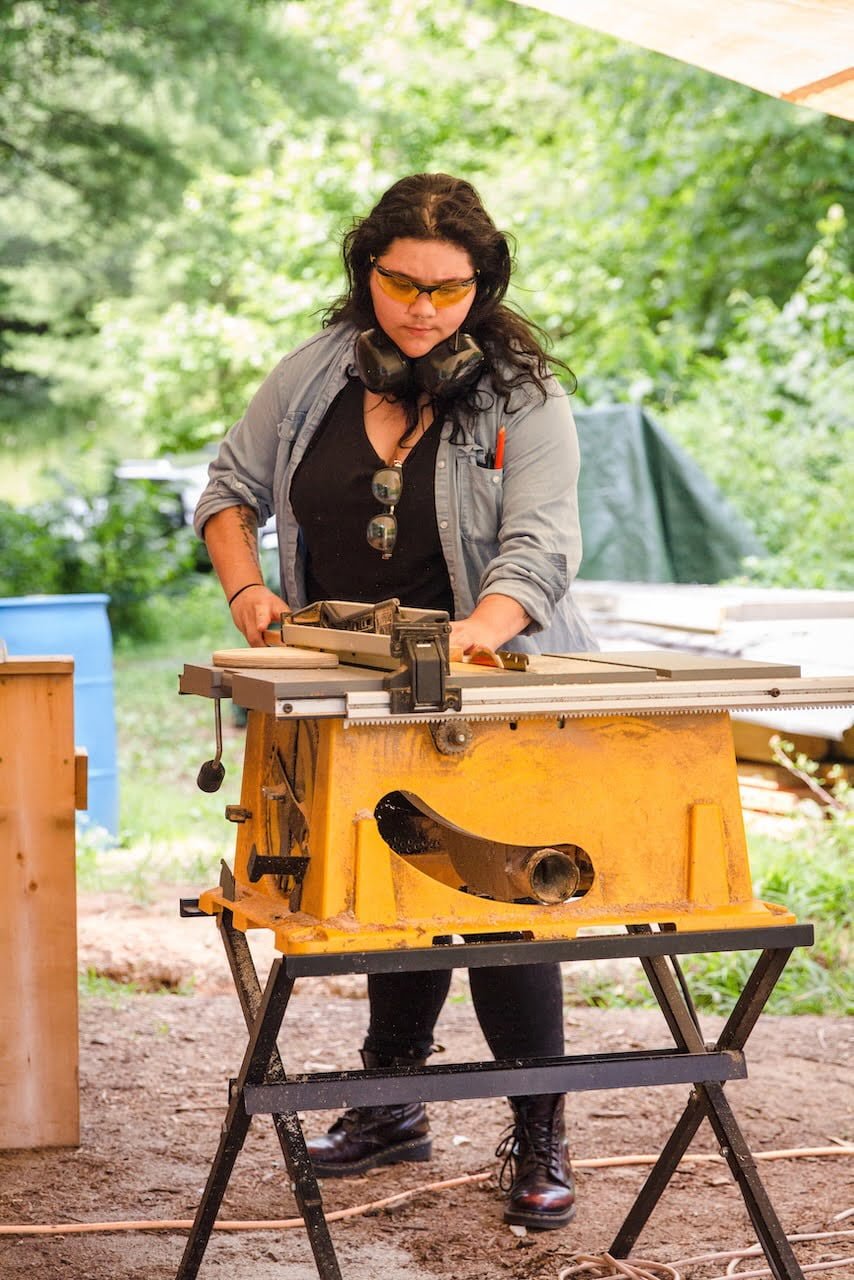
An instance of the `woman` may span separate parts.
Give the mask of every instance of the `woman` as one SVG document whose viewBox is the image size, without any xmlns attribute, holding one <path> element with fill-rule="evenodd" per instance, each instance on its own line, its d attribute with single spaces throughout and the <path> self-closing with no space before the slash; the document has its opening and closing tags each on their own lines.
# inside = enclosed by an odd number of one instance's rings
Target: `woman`
<svg viewBox="0 0 854 1280">
<path fill-rule="evenodd" d="M 261 645 L 263 629 L 283 612 L 323 598 L 374 602 L 394 596 L 408 606 L 446 610 L 452 618 L 451 646 L 568 652 L 596 647 L 568 592 L 581 552 L 576 499 L 578 449 L 571 413 L 534 329 L 503 303 L 512 267 L 507 239 L 494 225 L 470 183 L 442 174 L 420 174 L 397 182 L 345 237 L 344 258 L 349 288 L 327 315 L 324 330 L 280 361 L 222 445 L 195 514 L 236 624 L 251 645 Z M 500 1146 L 509 1193 L 504 1220 L 536 1228 L 562 1227 L 574 1214 L 574 1192 L 564 1129 L 562 1096 L 511 1098 L 514 1130 Z M 492 1053 L 498 1058 L 557 1056 L 564 1052 L 560 971 L 556 964 L 470 971 L 474 1007 Z M 369 976 L 370 1023 L 361 1057 L 369 1069 L 424 1063 L 432 1050 L 433 1030 L 451 980 L 448 971 Z M 423 1104 L 351 1109 L 308 1147 L 319 1176 L 346 1176 L 396 1161 L 429 1159 L 428 1121 Z M 283 596 L 264 586 L 258 561 L 257 528 L 276 514 Z"/>
</svg>

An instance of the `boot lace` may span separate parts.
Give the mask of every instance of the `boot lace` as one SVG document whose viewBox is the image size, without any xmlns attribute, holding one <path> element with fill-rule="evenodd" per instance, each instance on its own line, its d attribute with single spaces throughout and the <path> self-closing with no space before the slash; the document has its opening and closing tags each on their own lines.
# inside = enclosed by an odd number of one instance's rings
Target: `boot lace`
<svg viewBox="0 0 854 1280">
<path fill-rule="evenodd" d="M 494 1155 L 502 1161 L 498 1181 L 499 1190 L 509 1192 L 523 1173 L 541 1172 L 548 1177 L 553 1176 L 553 1130 L 549 1120 L 519 1116 L 503 1135 Z"/>
<path fill-rule="evenodd" d="M 350 1135 L 366 1135 L 385 1125 L 401 1121 L 406 1118 L 407 1107 L 413 1104 L 387 1104 L 374 1106 L 356 1107 L 348 1109 L 340 1116 L 333 1127 L 342 1127 Z"/>
</svg>

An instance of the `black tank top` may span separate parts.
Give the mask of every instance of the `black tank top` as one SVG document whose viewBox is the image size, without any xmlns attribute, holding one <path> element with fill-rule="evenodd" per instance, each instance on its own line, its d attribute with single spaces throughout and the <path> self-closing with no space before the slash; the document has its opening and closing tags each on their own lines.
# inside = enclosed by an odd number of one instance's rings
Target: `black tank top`
<svg viewBox="0 0 854 1280">
<path fill-rule="evenodd" d="M 438 533 L 434 494 L 434 477 L 440 425 L 436 422 L 408 453 L 403 468 L 403 491 L 395 510 L 398 527 L 396 547 L 388 560 L 367 543 L 367 522 L 384 508 L 371 494 L 372 475 L 385 464 L 371 445 L 364 428 L 364 386 L 358 379 L 350 379 L 328 409 L 292 479 L 290 498 L 306 551 L 306 586 L 309 602 L 327 599 L 373 603 L 395 596 L 406 606 L 447 611 L 453 617 L 453 595 Z"/>
</svg>

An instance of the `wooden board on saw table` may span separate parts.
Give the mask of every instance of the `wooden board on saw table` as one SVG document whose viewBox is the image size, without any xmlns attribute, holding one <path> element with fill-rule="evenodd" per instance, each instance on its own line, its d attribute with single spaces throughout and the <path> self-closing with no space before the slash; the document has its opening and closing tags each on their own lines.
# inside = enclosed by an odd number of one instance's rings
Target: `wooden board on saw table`
<svg viewBox="0 0 854 1280">
<path fill-rule="evenodd" d="M 674 651 L 650 649 L 626 652 L 601 651 L 584 655 L 587 660 L 654 672 L 659 677 L 685 680 L 800 677 L 801 669 L 797 665 L 722 656 L 718 657 Z"/>
<path fill-rule="evenodd" d="M 213 653 L 212 658 L 213 666 L 234 669 L 311 669 L 338 667 L 338 658 L 336 654 L 319 650 L 282 645 L 260 648 L 249 647 L 219 650 Z"/>
</svg>

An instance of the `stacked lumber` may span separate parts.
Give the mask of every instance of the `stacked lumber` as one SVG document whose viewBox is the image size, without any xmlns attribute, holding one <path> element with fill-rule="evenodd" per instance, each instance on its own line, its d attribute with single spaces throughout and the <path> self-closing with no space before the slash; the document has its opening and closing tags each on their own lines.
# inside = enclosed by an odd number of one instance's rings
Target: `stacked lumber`
<svg viewBox="0 0 854 1280">
<path fill-rule="evenodd" d="M 579 582 L 572 594 L 586 615 L 603 650 L 669 648 L 698 655 L 789 662 L 800 666 L 804 675 L 841 675 L 854 673 L 854 592 L 656 583 Z M 780 741 L 790 744 L 782 759 L 801 756 L 819 764 L 815 780 L 832 784 L 836 776 L 854 783 L 854 710 L 846 707 L 738 714 L 732 720 L 744 808 L 769 813 L 793 813 L 806 797 L 821 802 L 814 789 L 781 760 Z"/>
</svg>

